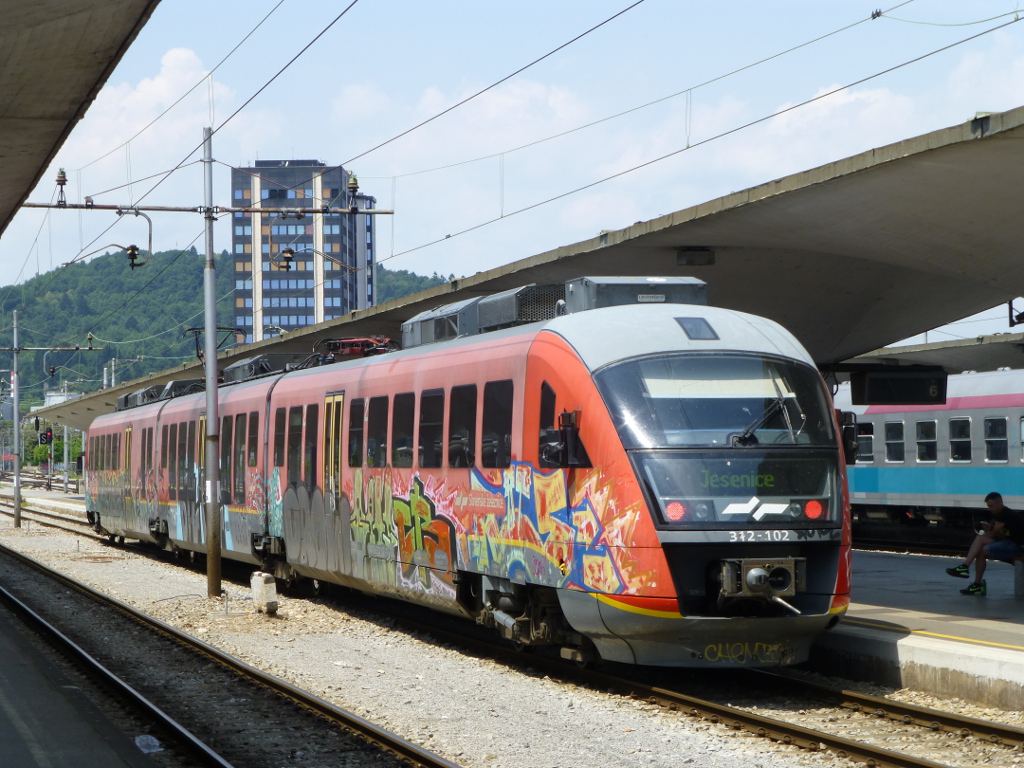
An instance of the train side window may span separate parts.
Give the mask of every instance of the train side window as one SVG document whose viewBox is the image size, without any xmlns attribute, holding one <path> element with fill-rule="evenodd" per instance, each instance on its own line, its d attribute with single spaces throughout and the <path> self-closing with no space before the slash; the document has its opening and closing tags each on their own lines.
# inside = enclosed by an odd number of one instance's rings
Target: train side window
<svg viewBox="0 0 1024 768">
<path fill-rule="evenodd" d="M 177 498 L 177 439 L 178 427 L 176 423 L 173 423 L 168 426 L 170 427 L 167 449 L 167 458 L 168 478 L 169 498 L 173 500 Z"/>
<path fill-rule="evenodd" d="M 1021 455 L 1021 461 L 1024 462 L 1024 418 L 1021 418 L 1020 423 L 1020 431 L 1018 435 L 1020 439 Z"/>
<path fill-rule="evenodd" d="M 283 467 L 285 462 L 285 439 L 286 417 L 286 409 L 282 407 L 277 409 L 275 413 L 275 426 L 273 463 L 275 467 Z"/>
<path fill-rule="evenodd" d="M 316 476 L 319 412 L 319 404 L 307 405 L 306 412 L 305 441 L 304 476 L 307 492 L 311 495 L 316 485 Z"/>
<path fill-rule="evenodd" d="M 161 431 L 161 469 L 166 469 L 168 462 L 168 424 L 163 424 Z"/>
<path fill-rule="evenodd" d="M 186 498 L 185 490 L 187 487 L 187 482 L 189 462 L 188 449 L 188 422 L 181 422 L 178 426 L 178 480 L 179 498 Z"/>
<path fill-rule="evenodd" d="M 248 422 L 248 435 L 247 464 L 250 468 L 258 466 L 258 432 L 259 416 L 257 411 L 253 411 L 249 413 Z"/>
<path fill-rule="evenodd" d="M 143 434 L 143 470 L 146 474 L 152 469 L 153 449 L 153 427 L 144 429 Z"/>
<path fill-rule="evenodd" d="M 511 464 L 511 453 L 513 402 L 514 387 L 511 380 L 486 382 L 484 391 L 481 454 L 483 467 L 494 468 L 508 468 Z"/>
<path fill-rule="evenodd" d="M 1004 462 L 1008 460 L 1008 442 L 1007 419 L 1003 417 L 985 417 L 984 422 L 984 432 L 986 452 L 986 461 L 995 462 Z"/>
<path fill-rule="evenodd" d="M 193 491 L 195 490 L 194 483 L 197 477 L 196 466 L 196 422 L 191 420 L 188 424 L 187 449 L 186 465 L 188 470 L 187 482 L 186 487 Z"/>
<path fill-rule="evenodd" d="M 391 436 L 392 466 L 400 468 L 408 468 L 413 466 L 413 435 L 415 412 L 415 395 L 411 393 L 403 393 L 395 396 Z"/>
<path fill-rule="evenodd" d="M 443 389 L 424 391 L 420 398 L 420 412 L 418 442 L 418 460 L 420 468 L 438 468 L 442 467 L 443 444 L 444 401 L 445 394 Z"/>
<path fill-rule="evenodd" d="M 970 462 L 972 458 L 971 433 L 971 423 L 970 418 L 950 418 L 949 423 L 950 445 L 950 462 Z"/>
<path fill-rule="evenodd" d="M 364 406 L 364 399 L 351 400 L 349 420 L 349 437 L 348 442 L 349 450 L 348 467 L 361 467 L 363 454 Z"/>
<path fill-rule="evenodd" d="M 368 415 L 366 432 L 367 454 L 367 467 L 382 467 L 386 465 L 388 457 L 387 450 L 387 440 L 388 396 L 370 398 L 368 406 Z"/>
<path fill-rule="evenodd" d="M 450 467 L 474 467 L 475 455 L 477 388 L 475 384 L 452 387 L 449 408 L 448 462 Z"/>
<path fill-rule="evenodd" d="M 232 449 L 233 441 L 232 416 L 223 416 L 221 420 L 220 431 L 220 482 L 221 488 L 230 492 L 233 487 L 232 482 Z"/>
<path fill-rule="evenodd" d="M 121 458 L 121 445 L 120 434 L 113 434 L 113 468 L 118 471 L 122 469 Z"/>
<path fill-rule="evenodd" d="M 294 406 L 289 409 L 288 418 L 287 451 L 287 477 L 289 485 L 298 483 L 302 477 L 302 442 L 303 410 L 302 406 Z"/>
<path fill-rule="evenodd" d="M 245 475 L 247 443 L 246 438 L 246 414 L 239 414 L 235 416 L 234 437 L 234 504 L 243 506 L 245 502 Z"/>
<path fill-rule="evenodd" d="M 900 421 L 898 422 L 885 422 L 885 429 L 886 457 L 886 462 L 903 462 L 905 458 L 904 429 L 904 423 Z"/>
<path fill-rule="evenodd" d="M 919 421 L 916 423 L 917 451 L 917 458 L 918 462 L 933 462 L 937 461 L 937 421 L 933 420 Z"/>
<path fill-rule="evenodd" d="M 874 462 L 873 449 L 874 427 L 873 423 L 867 422 L 865 423 L 858 423 L 857 427 L 858 433 L 857 441 L 858 447 L 857 462 L 860 463 Z"/>
</svg>

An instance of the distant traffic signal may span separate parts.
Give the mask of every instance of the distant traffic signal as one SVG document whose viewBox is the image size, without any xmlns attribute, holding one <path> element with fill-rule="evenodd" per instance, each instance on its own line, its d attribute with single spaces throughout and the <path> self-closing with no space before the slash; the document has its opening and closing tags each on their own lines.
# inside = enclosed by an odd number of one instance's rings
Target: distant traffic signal
<svg viewBox="0 0 1024 768">
<path fill-rule="evenodd" d="M 53 440 L 53 432 L 52 428 L 48 428 L 44 432 L 39 433 L 39 441 L 41 445 L 47 445 L 52 444 Z"/>
</svg>

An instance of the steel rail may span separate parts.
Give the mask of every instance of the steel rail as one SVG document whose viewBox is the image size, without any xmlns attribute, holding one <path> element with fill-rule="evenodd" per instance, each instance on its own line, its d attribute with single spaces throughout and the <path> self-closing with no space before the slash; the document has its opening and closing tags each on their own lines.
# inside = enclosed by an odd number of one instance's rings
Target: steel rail
<svg viewBox="0 0 1024 768">
<path fill-rule="evenodd" d="M 81 647 L 7 590 L 0 586 L 0 600 L 28 623 L 40 630 L 57 647 L 73 656 L 79 665 L 114 689 L 119 696 L 131 702 L 135 707 L 144 711 L 173 733 L 207 765 L 219 768 L 234 768 L 233 764 L 227 761 L 182 725 L 134 688 L 111 671 Z M 13 554 L 13 550 L 0 545 L 0 549 L 7 554 Z"/>
<path fill-rule="evenodd" d="M 368 610 L 394 618 L 410 628 L 438 637 L 446 642 L 484 654 L 497 657 L 515 666 L 529 666 L 553 677 L 569 679 L 599 689 L 609 689 L 692 716 L 812 751 L 832 750 L 835 755 L 876 768 L 949 768 L 940 763 L 903 754 L 879 747 L 767 717 L 679 692 L 587 668 L 573 667 L 563 661 L 536 655 L 525 655 L 506 646 L 461 634 L 381 608 L 379 604 Z M 929 727 L 939 718 L 931 717 L 924 726 Z"/>
<path fill-rule="evenodd" d="M 989 743 L 1021 749 L 1024 745 L 1024 729 L 1000 723 L 987 721 L 878 697 L 846 689 L 840 689 L 810 681 L 761 670 L 756 671 L 751 670 L 751 674 L 768 678 L 776 685 L 784 685 L 803 692 L 809 692 L 844 708 L 885 718 L 905 724 L 977 738 Z"/>
<path fill-rule="evenodd" d="M 280 694 L 309 710 L 373 743 L 384 751 L 423 768 L 462 768 L 457 764 L 449 761 L 355 714 L 311 694 L 281 679 L 262 671 L 119 600 L 103 593 L 73 578 L 52 569 L 30 557 L 0 543 L 0 553 L 9 555 L 67 586 L 83 593 L 104 604 L 113 606 L 139 622 L 208 657 L 243 677 Z"/>
</svg>

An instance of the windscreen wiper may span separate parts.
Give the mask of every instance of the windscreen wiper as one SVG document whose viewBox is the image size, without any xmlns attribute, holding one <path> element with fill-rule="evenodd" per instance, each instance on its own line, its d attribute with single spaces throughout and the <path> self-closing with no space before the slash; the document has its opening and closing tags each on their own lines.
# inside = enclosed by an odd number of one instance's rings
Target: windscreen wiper
<svg viewBox="0 0 1024 768">
<path fill-rule="evenodd" d="M 734 435 L 731 439 L 731 446 L 742 446 L 757 445 L 758 441 L 754 433 L 773 415 L 781 408 L 786 422 L 789 433 L 794 444 L 796 443 L 796 438 L 789 413 L 785 406 L 785 399 L 774 375 L 772 380 L 777 396 L 761 415 L 757 418 L 738 435 Z"/>
</svg>

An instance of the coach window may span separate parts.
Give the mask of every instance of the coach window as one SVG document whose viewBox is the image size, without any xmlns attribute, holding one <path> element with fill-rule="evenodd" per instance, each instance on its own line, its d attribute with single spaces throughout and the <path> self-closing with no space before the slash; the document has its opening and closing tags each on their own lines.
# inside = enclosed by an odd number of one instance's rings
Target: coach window
<svg viewBox="0 0 1024 768">
<path fill-rule="evenodd" d="M 319 404 L 307 405 L 306 412 L 304 451 L 304 476 L 307 492 L 311 495 L 316 486 L 316 471 L 317 457 L 316 452 L 318 441 L 319 411 Z"/>
<path fill-rule="evenodd" d="M 363 454 L 364 400 L 360 398 L 352 400 L 350 407 L 348 444 L 349 448 L 349 458 L 348 463 L 350 467 L 361 467 Z"/>
<path fill-rule="evenodd" d="M 415 403 L 415 396 L 412 392 L 395 395 L 391 438 L 392 466 L 400 468 L 408 468 L 413 466 L 413 435 Z"/>
<path fill-rule="evenodd" d="M 120 434 L 113 434 L 113 469 L 118 470 L 122 470 L 121 459 L 121 443 Z"/>
<path fill-rule="evenodd" d="M 984 419 L 984 431 L 986 451 L 986 461 L 995 462 L 1004 462 L 1008 460 L 1008 448 L 1007 419 L 1003 417 L 989 417 Z"/>
<path fill-rule="evenodd" d="M 904 423 L 900 421 L 898 422 L 885 422 L 885 429 L 886 457 L 886 462 L 903 462 L 905 457 L 904 434 Z"/>
<path fill-rule="evenodd" d="M 449 426 L 448 455 L 449 467 L 474 467 L 475 452 L 477 385 L 452 387 L 449 408 Z"/>
<path fill-rule="evenodd" d="M 970 462 L 972 458 L 971 437 L 971 423 L 970 418 L 951 418 L 949 422 L 950 444 L 950 461 L 955 462 Z"/>
<path fill-rule="evenodd" d="M 248 438 L 247 461 L 247 466 L 253 468 L 257 466 L 258 462 L 258 428 L 259 418 L 257 410 L 249 413 L 248 422 Z"/>
<path fill-rule="evenodd" d="M 245 473 L 247 444 L 246 439 L 246 414 L 239 414 L 235 416 L 234 437 L 234 503 L 242 506 L 245 502 Z"/>
<path fill-rule="evenodd" d="M 864 462 L 865 463 L 874 461 L 873 450 L 874 425 L 869 422 L 857 424 L 857 443 L 858 447 L 857 460 L 858 463 Z"/>
<path fill-rule="evenodd" d="M 371 398 L 368 405 L 368 415 L 366 432 L 367 452 L 367 466 L 372 467 L 382 467 L 386 465 L 388 457 L 387 450 L 387 436 L 388 396 Z"/>
<path fill-rule="evenodd" d="M 423 392 L 420 399 L 420 412 L 418 442 L 418 460 L 420 468 L 440 468 L 442 464 L 443 450 L 444 390 L 438 389 Z"/>
<path fill-rule="evenodd" d="M 181 422 L 178 426 L 178 478 L 179 498 L 186 498 L 185 492 L 188 487 L 188 473 L 190 462 L 188 432 L 189 422 Z M 194 439 L 194 430 L 192 435 Z"/>
<path fill-rule="evenodd" d="M 296 484 L 302 479 L 301 463 L 302 457 L 302 439 L 303 409 L 300 405 L 289 408 L 288 419 L 287 450 L 287 476 L 289 485 Z"/>
<path fill-rule="evenodd" d="M 176 423 L 171 423 L 170 428 L 168 442 L 167 459 L 169 498 L 173 500 L 177 498 L 177 439 L 178 428 Z"/>
<path fill-rule="evenodd" d="M 220 472 L 221 488 L 225 490 L 229 493 L 233 487 L 232 482 L 232 461 L 231 463 L 233 441 L 232 416 L 223 416 L 221 421 L 220 430 Z"/>
<path fill-rule="evenodd" d="M 917 422 L 916 427 L 917 449 L 917 458 L 918 462 L 935 462 L 937 459 L 937 421 L 933 420 Z"/>
<path fill-rule="evenodd" d="M 285 446 L 286 410 L 282 407 L 277 409 L 275 413 L 275 422 L 274 451 L 273 462 L 275 467 L 284 467 Z"/>
<path fill-rule="evenodd" d="M 161 469 L 165 469 L 167 467 L 168 459 L 168 425 L 164 424 L 161 430 Z"/>
<path fill-rule="evenodd" d="M 511 466 L 512 413 L 513 405 L 513 382 L 509 380 L 486 382 L 484 391 L 481 454 L 483 467 L 504 468 Z"/>
</svg>

